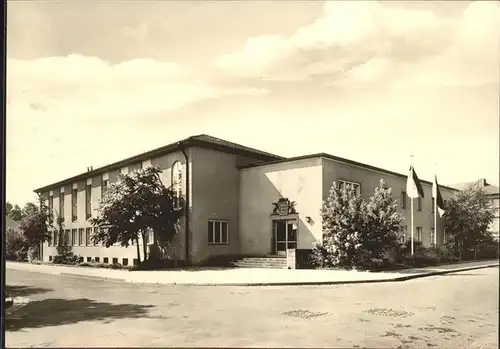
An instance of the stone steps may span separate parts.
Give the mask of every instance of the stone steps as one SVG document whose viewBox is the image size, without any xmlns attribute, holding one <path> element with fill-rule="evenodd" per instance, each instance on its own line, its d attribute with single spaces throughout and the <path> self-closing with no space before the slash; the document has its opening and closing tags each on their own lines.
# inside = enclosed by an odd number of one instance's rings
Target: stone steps
<svg viewBox="0 0 500 349">
<path fill-rule="evenodd" d="M 249 268 L 259 268 L 280 269 L 287 269 L 287 260 L 283 257 L 270 256 L 268 257 L 245 257 L 231 263 L 234 267 Z"/>
</svg>

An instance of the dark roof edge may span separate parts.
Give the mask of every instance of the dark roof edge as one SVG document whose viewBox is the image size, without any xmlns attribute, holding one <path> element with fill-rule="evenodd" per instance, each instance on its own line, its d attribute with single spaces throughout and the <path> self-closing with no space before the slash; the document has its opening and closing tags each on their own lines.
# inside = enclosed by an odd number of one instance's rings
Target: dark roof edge
<svg viewBox="0 0 500 349">
<path fill-rule="evenodd" d="M 343 158 L 335 156 L 330 154 L 324 153 L 317 153 L 295 157 L 280 160 L 265 162 L 267 163 L 249 165 L 237 167 L 240 169 L 243 169 L 275 164 L 304 160 L 321 157 L 331 160 L 345 163 L 351 165 L 387 174 L 397 177 L 407 178 L 407 175 L 405 175 L 395 172 L 381 168 L 366 164 Z M 461 191 L 458 189 L 454 188 L 440 184 L 439 187 L 447 189 L 453 191 Z M 432 182 L 420 179 L 421 182 L 432 185 Z"/>
<path fill-rule="evenodd" d="M 175 151 L 183 147 L 197 147 L 215 150 L 231 154 L 246 156 L 253 158 L 257 160 L 268 161 L 273 158 L 282 160 L 286 158 L 280 156 L 256 150 L 246 147 L 249 150 L 243 149 L 239 149 L 198 139 L 195 138 L 199 136 L 191 136 L 191 137 L 145 152 L 101 167 L 91 171 L 85 172 L 45 186 L 35 189 L 34 192 L 38 193 L 69 183 L 93 176 L 104 173 L 115 168 L 120 167 L 157 156 L 167 154 Z"/>
</svg>

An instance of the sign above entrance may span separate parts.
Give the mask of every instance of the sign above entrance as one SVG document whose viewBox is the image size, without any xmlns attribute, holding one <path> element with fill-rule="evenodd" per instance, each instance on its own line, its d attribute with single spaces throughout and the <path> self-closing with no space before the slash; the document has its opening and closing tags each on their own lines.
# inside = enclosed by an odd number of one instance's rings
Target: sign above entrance
<svg viewBox="0 0 500 349">
<path fill-rule="evenodd" d="M 276 215 L 283 216 L 291 214 L 295 214 L 297 213 L 295 209 L 295 203 L 293 200 L 292 202 L 287 198 L 281 198 L 275 203 L 273 203 L 274 207 L 273 210 L 272 215 Z"/>
</svg>

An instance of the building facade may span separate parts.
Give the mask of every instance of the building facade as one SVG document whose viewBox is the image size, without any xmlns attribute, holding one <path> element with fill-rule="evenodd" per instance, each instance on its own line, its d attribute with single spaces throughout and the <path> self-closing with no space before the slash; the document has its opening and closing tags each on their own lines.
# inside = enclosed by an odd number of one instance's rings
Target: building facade
<svg viewBox="0 0 500 349">
<path fill-rule="evenodd" d="M 315 242 L 322 240 L 322 229 L 320 209 L 334 181 L 341 185 L 354 185 L 360 194 L 366 198 L 370 197 L 382 178 L 399 201 L 399 208 L 406 221 L 406 233 L 400 236 L 402 243 L 410 238 L 410 201 L 405 192 L 407 176 L 364 164 L 322 153 L 288 159 L 205 135 L 189 138 L 143 154 L 97 169 L 89 169 L 86 173 L 34 190 L 42 196 L 56 217 L 61 216 L 63 223 L 55 230 L 62 231 L 65 241 L 56 241 L 57 231 L 53 231 L 51 241 L 44 243 L 42 249 L 43 261 L 51 261 L 57 253 L 57 244 L 62 243 L 70 247 L 73 253 L 83 256 L 84 260 L 129 265 L 136 263 L 137 246 L 122 247 L 117 245 L 108 247 L 94 245 L 90 239 L 96 228 L 91 226 L 88 220 L 97 215 L 98 204 L 108 185 L 118 180 L 118 173 L 129 173 L 148 166 L 155 166 L 163 170 L 160 177 L 165 186 L 171 186 L 185 198 L 185 208 L 180 231 L 172 243 L 172 247 L 168 252 L 168 258 L 187 264 L 198 264 L 213 256 L 221 255 L 242 256 L 284 255 L 289 248 L 304 252 L 311 250 Z M 444 242 L 444 221 L 438 217 L 437 232 L 434 226 L 433 200 L 431 196 L 432 182 L 422 181 L 424 199 L 414 199 L 414 238 L 427 246 L 433 244 L 435 233 L 438 246 Z M 440 185 L 441 193 L 445 201 L 457 190 Z M 140 252 L 143 244 L 151 244 L 153 239 L 150 235 L 145 241 L 139 240 Z"/>
</svg>

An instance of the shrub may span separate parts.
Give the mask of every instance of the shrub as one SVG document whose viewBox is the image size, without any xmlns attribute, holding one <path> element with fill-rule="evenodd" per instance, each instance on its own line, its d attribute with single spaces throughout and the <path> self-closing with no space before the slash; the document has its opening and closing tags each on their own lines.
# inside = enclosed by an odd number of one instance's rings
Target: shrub
<svg viewBox="0 0 500 349">
<path fill-rule="evenodd" d="M 374 271 L 384 269 L 387 267 L 387 262 L 382 258 L 365 258 L 358 263 L 357 268 L 357 269 L 364 270 Z"/>
<path fill-rule="evenodd" d="M 73 252 L 67 251 L 65 252 L 55 256 L 54 257 L 52 261 L 53 264 L 74 265 L 75 265 L 79 264 L 81 257 L 72 253 Z"/>
<path fill-rule="evenodd" d="M 132 267 L 128 266 L 123 266 L 122 264 L 118 263 L 108 264 L 106 263 L 96 262 L 93 260 L 90 262 L 83 262 L 77 263 L 77 266 L 82 267 L 102 268 L 107 269 L 129 269 Z"/>
<path fill-rule="evenodd" d="M 323 244 L 319 243 L 315 243 L 315 244 L 310 254 L 310 255 L 309 259 L 311 264 L 315 266 L 320 268 L 327 267 L 329 263 L 328 262 L 328 257 L 326 249 Z"/>
<path fill-rule="evenodd" d="M 416 267 L 433 266 L 440 263 L 441 259 L 437 250 L 433 247 L 427 248 L 423 246 L 421 242 L 414 241 L 414 255 L 411 254 L 411 242 L 409 241 L 403 246 L 402 250 L 403 256 L 402 263 L 407 266 Z"/>
<path fill-rule="evenodd" d="M 454 262 L 459 261 L 459 256 L 458 258 L 457 252 L 453 244 L 445 244 L 443 245 L 438 247 L 437 252 L 438 255 L 441 262 Z"/>
<path fill-rule="evenodd" d="M 8 229 L 6 233 L 6 237 L 5 241 L 6 245 L 5 248 L 6 260 L 22 261 L 26 261 L 29 247 L 27 241 L 24 236 L 24 235 L 21 231 L 14 229 Z"/>
<path fill-rule="evenodd" d="M 417 267 L 430 266 L 434 266 L 439 264 L 440 260 L 440 259 L 437 252 L 434 248 L 429 248 L 421 247 L 423 248 L 417 250 L 413 258 L 413 266 Z"/>
<path fill-rule="evenodd" d="M 485 241 L 487 242 L 480 243 L 477 248 L 477 253 L 476 258 L 479 259 L 490 259 L 499 258 L 499 243 L 496 241 Z"/>
<path fill-rule="evenodd" d="M 149 258 L 144 261 L 142 261 L 139 265 L 131 267 L 131 270 L 156 270 L 173 268 L 175 263 L 175 261 L 166 259 L 154 258 Z"/>
<path fill-rule="evenodd" d="M 401 232 L 403 217 L 398 212 L 397 200 L 392 197 L 391 190 L 386 188 L 382 179 L 375 189 L 374 195 L 366 201 L 358 194 L 353 186 L 348 186 L 344 189 L 339 187 L 335 181 L 332 186 L 328 198 L 323 204 L 321 212 L 323 229 L 324 234 L 322 244 L 314 246 L 311 258 L 315 265 L 322 267 L 334 267 L 346 269 L 359 268 L 364 269 L 379 268 L 383 265 L 389 265 L 396 255 L 391 255 L 387 258 L 388 249 L 398 250 L 397 235 Z"/>
<path fill-rule="evenodd" d="M 123 266 L 122 264 L 118 263 L 114 263 L 106 265 L 111 269 L 128 269 L 132 267 L 130 266 Z"/>
</svg>

